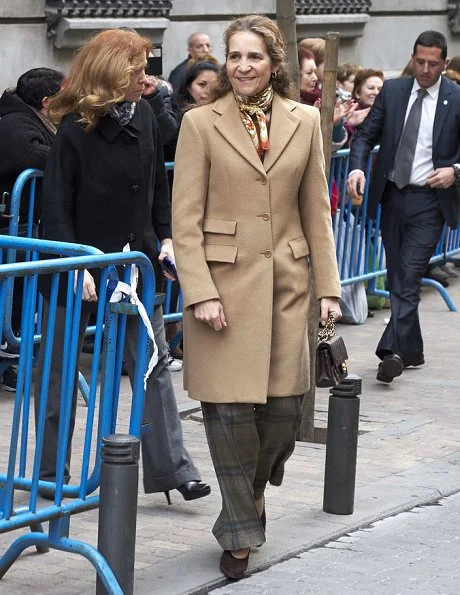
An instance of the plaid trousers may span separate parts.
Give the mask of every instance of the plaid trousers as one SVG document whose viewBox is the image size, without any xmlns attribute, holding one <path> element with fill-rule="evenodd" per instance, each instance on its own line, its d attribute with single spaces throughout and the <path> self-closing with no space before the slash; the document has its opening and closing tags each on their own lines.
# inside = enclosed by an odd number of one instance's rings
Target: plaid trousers
<svg viewBox="0 0 460 595">
<path fill-rule="evenodd" d="M 241 403 L 218 404 L 201 402 L 208 443 L 222 497 L 222 509 L 213 527 L 213 533 L 223 550 L 235 550 L 257 546 L 265 542 L 265 535 L 256 506 L 255 501 L 262 497 L 267 483 L 279 486 L 283 481 L 285 463 L 292 454 L 295 444 L 295 438 L 300 426 L 302 395 L 297 396 L 268 398 L 266 404 L 260 405 Z"/>
</svg>

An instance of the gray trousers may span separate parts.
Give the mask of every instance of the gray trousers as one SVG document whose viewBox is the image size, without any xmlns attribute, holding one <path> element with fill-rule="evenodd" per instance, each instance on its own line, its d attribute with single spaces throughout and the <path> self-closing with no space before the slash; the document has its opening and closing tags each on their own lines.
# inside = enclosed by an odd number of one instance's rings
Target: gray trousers
<svg viewBox="0 0 460 595">
<path fill-rule="evenodd" d="M 208 443 L 222 497 L 222 509 L 213 528 L 213 533 L 223 550 L 236 550 L 260 545 L 265 542 L 265 535 L 256 506 L 255 501 L 262 497 L 267 483 L 278 486 L 282 484 L 285 464 L 295 448 L 295 437 L 300 427 L 302 396 L 268 398 L 265 405 L 241 404 L 215 404 L 202 402 L 202 409 Z"/>
<path fill-rule="evenodd" d="M 167 360 L 167 349 L 162 312 L 162 307 L 157 307 L 154 313 L 152 325 L 159 352 L 159 360 L 147 383 L 145 398 L 141 439 L 144 477 L 144 488 L 146 493 L 159 492 L 173 489 L 189 481 L 201 479 L 199 474 L 184 446 L 181 424 Z M 51 372 L 46 414 L 44 443 L 39 478 L 54 482 L 56 472 L 61 382 L 63 362 L 63 350 L 66 308 L 58 305 L 56 316 Z M 124 355 L 131 380 L 133 372 L 137 349 L 138 317 L 128 316 L 126 334 Z M 44 346 L 47 339 L 46 329 L 49 311 L 49 302 L 44 301 L 42 349 L 40 351 L 35 388 L 35 413 L 37 422 L 43 368 Z M 70 465 L 71 443 L 74 428 L 78 385 L 78 371 L 76 375 L 72 407 L 69 445 L 67 451 L 65 475 L 67 482 L 70 478 Z M 83 313 L 79 332 L 78 355 L 79 359 L 89 315 Z"/>
</svg>

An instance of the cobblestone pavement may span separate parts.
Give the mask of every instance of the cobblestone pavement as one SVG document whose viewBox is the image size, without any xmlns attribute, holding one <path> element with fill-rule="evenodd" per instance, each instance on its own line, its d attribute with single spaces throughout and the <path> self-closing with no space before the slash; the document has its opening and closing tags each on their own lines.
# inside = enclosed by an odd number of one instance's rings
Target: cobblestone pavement
<svg viewBox="0 0 460 595">
<path fill-rule="evenodd" d="M 231 595 L 241 593 L 248 595 L 305 595 L 309 594 L 334 595 L 387 595 L 391 593 L 402 595 L 408 594 L 427 595 L 438 593 L 445 595 L 458 595 L 460 583 L 460 493 L 430 506 L 419 507 L 392 517 L 387 518 L 366 529 L 348 534 L 319 548 L 314 549 L 236 583 L 212 591 L 212 595 Z"/>
<path fill-rule="evenodd" d="M 350 357 L 349 364 L 350 371 L 363 377 L 356 486 L 355 513 L 346 517 L 326 514 L 322 510 L 325 446 L 321 444 L 299 443 L 287 466 L 285 482 L 280 488 L 269 487 L 267 491 L 268 542 L 251 557 L 250 571 L 258 570 L 383 518 L 460 490 L 460 367 L 458 363 L 460 314 L 449 312 L 438 294 L 430 289 L 423 292 L 421 319 L 425 340 L 426 366 L 407 370 L 389 386 L 375 381 L 377 361 L 373 351 L 390 311 L 383 309 L 361 326 L 339 325 L 339 332 L 344 336 Z M 211 533 L 211 528 L 220 506 L 220 495 L 210 459 L 199 413 L 195 411 L 183 423 L 185 442 L 201 471 L 203 479 L 212 485 L 211 496 L 192 502 L 185 502 L 177 491 L 172 493 L 173 506 L 168 506 L 162 494 L 145 495 L 140 483 L 136 551 L 136 595 L 158 593 L 169 595 L 204 592 L 223 583 L 218 569 L 219 549 Z M 0 582 L 0 594 L 44 593 L 54 595 L 94 593 L 95 573 L 89 562 L 76 555 L 53 551 L 44 555 L 37 554 L 31 549 L 24 553 Z M 90 511 L 72 517 L 69 536 L 95 545 L 97 541 L 97 511 Z M 12 394 L 0 392 L 0 470 L 6 465 L 12 409 Z M 77 462 L 83 432 L 85 407 L 80 398 L 73 453 L 73 474 L 77 475 Z M 324 389 L 316 392 L 316 425 L 324 426 L 327 413 L 328 391 Z M 126 430 L 130 404 L 129 388 L 125 380 L 120 397 L 120 431 Z M 177 390 L 178 404 L 184 415 L 188 407 L 196 408 L 198 403 L 187 400 L 184 391 Z M 460 279 L 452 281 L 449 291 L 454 302 L 460 307 Z M 0 535 L 0 555 L 13 540 L 13 533 Z M 24 494 L 16 493 L 15 505 L 24 503 Z M 180 385 L 182 373 L 173 373 L 174 384 Z"/>
</svg>

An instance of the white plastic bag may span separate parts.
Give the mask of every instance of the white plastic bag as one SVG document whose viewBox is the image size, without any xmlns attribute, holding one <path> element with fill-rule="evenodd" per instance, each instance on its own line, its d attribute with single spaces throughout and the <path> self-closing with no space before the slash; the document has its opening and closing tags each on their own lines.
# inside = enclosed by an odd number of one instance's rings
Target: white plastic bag
<svg viewBox="0 0 460 595">
<path fill-rule="evenodd" d="M 353 276 L 357 273 L 358 256 L 361 255 L 360 262 L 360 268 L 364 268 L 365 250 L 365 241 L 362 242 L 361 250 L 359 250 L 359 240 L 361 232 L 361 225 L 355 222 L 355 216 L 350 212 L 346 214 L 346 220 L 338 209 L 336 216 L 337 224 L 334 231 L 336 245 L 340 242 L 338 247 L 339 273 L 341 272 L 343 263 L 345 263 L 344 271 L 346 277 Z M 340 322 L 350 324 L 362 324 L 366 321 L 368 314 L 368 308 L 365 284 L 364 282 L 359 282 L 354 284 L 342 286 L 342 295 L 340 303 L 342 314 Z M 351 262 L 352 243 L 355 238 L 356 247 L 353 257 L 353 262 Z M 351 264 L 352 275 L 349 274 Z M 348 233 L 345 232 L 348 224 Z"/>
</svg>

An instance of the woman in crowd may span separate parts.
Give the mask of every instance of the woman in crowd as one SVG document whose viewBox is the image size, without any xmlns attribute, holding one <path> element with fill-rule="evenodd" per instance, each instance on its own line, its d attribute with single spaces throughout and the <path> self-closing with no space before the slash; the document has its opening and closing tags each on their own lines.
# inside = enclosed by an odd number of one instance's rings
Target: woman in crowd
<svg viewBox="0 0 460 595">
<path fill-rule="evenodd" d="M 445 73 L 446 77 L 448 78 L 457 84 L 460 84 L 460 56 L 453 56 L 449 61 L 448 66 Z"/>
<path fill-rule="evenodd" d="M 311 50 L 310 50 L 300 44 L 298 46 L 299 80 L 300 101 L 304 104 L 316 107 L 321 109 L 321 87 L 319 86 L 318 69 L 315 61 L 315 57 Z M 332 151 L 336 151 L 344 146 L 348 138 L 348 134 L 344 124 L 344 117 L 351 107 L 351 101 L 348 105 L 337 98 L 334 112 L 334 116 L 332 136 Z"/>
<path fill-rule="evenodd" d="M 43 189 L 43 229 L 45 238 L 93 245 L 105 252 L 120 252 L 127 244 L 131 250 L 141 250 L 149 256 L 157 274 L 157 284 L 162 279 L 158 264 L 167 256 L 174 261 L 171 236 L 170 201 L 162 145 L 153 111 L 141 97 L 147 82 L 145 72 L 146 56 L 151 48 L 150 42 L 135 32 L 113 29 L 95 35 L 80 50 L 74 60 L 64 88 L 50 103 L 50 114 L 60 125 L 45 169 Z M 177 489 L 187 501 L 210 494 L 209 486 L 201 482 L 198 472 L 184 447 L 180 420 L 167 362 L 167 351 L 161 307 L 156 307 L 152 322 L 159 353 L 159 361 L 149 379 L 146 388 L 142 438 L 144 486 L 146 493 L 165 491 L 169 500 L 169 490 Z M 60 305 L 57 312 L 51 376 L 46 415 L 44 448 L 39 478 L 50 481 L 55 479 L 61 378 L 62 374 L 62 341 L 66 312 L 65 305 Z M 131 379 L 134 370 L 137 341 L 137 319 L 127 316 L 125 358 Z M 97 287 L 90 273 L 85 271 L 82 297 L 89 302 L 97 301 Z M 36 406 L 39 398 L 43 366 L 43 352 L 42 348 L 36 385 Z M 82 312 L 79 340 L 81 346 L 89 312 L 84 308 Z M 45 328 L 50 305 L 45 298 L 43 330 Z M 64 476 L 69 480 L 70 442 Z M 72 415 L 72 430 L 76 404 L 76 382 Z M 157 241 L 161 242 L 161 252 L 157 252 Z"/>
<path fill-rule="evenodd" d="M 321 97 L 321 90 L 319 86 L 319 81 L 317 72 L 318 70 L 315 60 L 314 54 L 309 50 L 299 45 L 298 50 L 299 76 L 299 90 L 301 103 L 314 106 Z"/>
<path fill-rule="evenodd" d="M 187 64 L 186 74 L 183 82 L 178 92 L 173 95 L 173 103 L 180 121 L 185 111 L 191 107 L 204 105 L 209 102 L 212 85 L 215 83 L 219 69 L 219 63 L 212 55 L 205 55 L 194 59 L 190 59 Z"/>
<path fill-rule="evenodd" d="M 357 103 L 357 107 L 353 114 L 353 119 L 349 120 L 349 124 L 354 128 L 362 122 L 368 114 L 373 104 L 383 85 L 384 79 L 383 71 L 376 69 L 362 69 L 356 74 L 354 84 L 352 96 Z"/>
<path fill-rule="evenodd" d="M 305 38 L 299 42 L 298 49 L 308 50 L 313 54 L 314 58 L 317 68 L 317 76 L 321 87 L 323 81 L 324 75 L 324 66 L 326 45 L 324 38 Z"/>
<path fill-rule="evenodd" d="M 292 88 L 285 60 L 284 40 L 277 26 L 265 16 L 251 15 L 234 20 L 224 33 L 226 64 L 221 70 L 209 105 L 188 111 L 184 117 L 178 143 L 173 198 L 173 234 L 178 270 L 184 297 L 184 382 L 191 398 L 201 401 L 209 448 L 221 490 L 222 509 L 212 531 L 223 550 L 219 568 L 228 578 L 241 579 L 247 567 L 250 548 L 265 543 L 265 487 L 282 484 L 285 463 L 292 453 L 301 419 L 301 400 L 309 384 L 307 325 L 312 285 L 320 305 L 320 318 L 324 325 L 330 313 L 336 320 L 341 314 L 339 304 L 340 291 L 322 149 L 319 110 L 291 101 Z"/>
<path fill-rule="evenodd" d="M 0 98 L 0 146 L 2 150 L 2 156 L 0 160 L 0 195 L 6 197 L 6 214 L 10 213 L 10 198 L 16 179 L 25 169 L 44 169 L 57 129 L 48 116 L 48 107 L 51 97 L 58 92 L 64 79 L 64 73 L 48 68 L 42 67 L 29 70 L 20 76 L 15 89 L 6 89 Z M 17 277 L 14 282 L 11 328 L 18 333 L 21 325 L 23 294 L 23 279 Z M 9 366 L 4 372 L 0 384 L 0 388 L 9 392 L 16 392 L 17 376 L 15 367 Z M 20 211 L 19 234 L 23 226 L 27 227 L 29 211 L 28 191 L 24 190 L 23 199 L 20 203 Z M 33 219 L 36 225 L 41 217 L 41 178 L 36 183 Z M 17 359 L 19 355 L 18 351 L 2 340 L 0 348 L 0 358 Z M 4 218 L 0 220 L 0 234 L 8 234 L 9 219 Z M 20 253 L 16 253 L 16 262 L 21 258 Z"/>
</svg>

